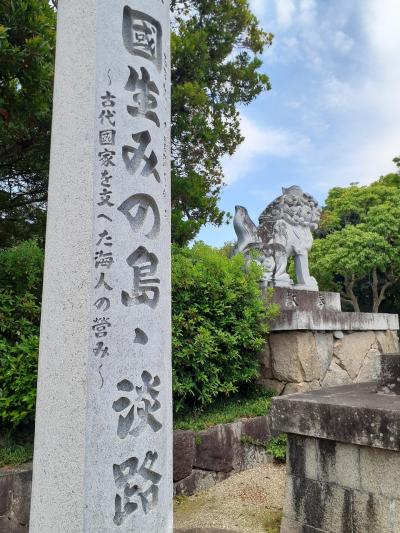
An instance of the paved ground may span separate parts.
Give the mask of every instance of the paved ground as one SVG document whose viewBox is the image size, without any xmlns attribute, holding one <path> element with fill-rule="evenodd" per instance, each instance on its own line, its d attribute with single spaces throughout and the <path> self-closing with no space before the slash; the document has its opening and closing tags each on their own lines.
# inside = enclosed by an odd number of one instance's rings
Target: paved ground
<svg viewBox="0 0 400 533">
<path fill-rule="evenodd" d="M 174 512 L 175 528 L 186 530 L 193 528 L 217 528 L 243 533 L 279 533 L 279 527 L 284 491 L 285 465 L 267 464 L 260 467 L 237 474 L 207 490 L 194 496 L 176 499 Z"/>
</svg>

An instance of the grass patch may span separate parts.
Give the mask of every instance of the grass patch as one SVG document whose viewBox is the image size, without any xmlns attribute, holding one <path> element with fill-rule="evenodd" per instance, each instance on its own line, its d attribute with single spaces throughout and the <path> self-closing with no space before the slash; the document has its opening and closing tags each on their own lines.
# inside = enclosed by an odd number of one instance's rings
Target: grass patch
<svg viewBox="0 0 400 533">
<path fill-rule="evenodd" d="M 287 445 L 287 434 L 282 434 L 277 437 L 271 439 L 268 443 L 266 447 L 267 452 L 271 454 L 276 461 L 284 463 L 286 461 Z"/>
<path fill-rule="evenodd" d="M 6 466 L 17 466 L 32 460 L 33 456 L 33 430 L 25 430 L 20 432 L 18 436 L 10 431 L 5 431 L 4 433 L 0 438 L 0 468 Z"/>
<path fill-rule="evenodd" d="M 275 393 L 259 387 L 255 387 L 250 393 L 233 395 L 229 397 L 217 399 L 213 404 L 206 408 L 181 415 L 176 415 L 174 421 L 174 429 L 198 431 L 211 427 L 215 425 L 233 422 L 241 418 L 247 418 L 259 416 L 264 416 L 268 413 L 271 403 L 271 399 Z"/>
<path fill-rule="evenodd" d="M 268 511 L 268 512 L 265 518 L 265 532 L 268 533 L 280 533 L 280 529 L 282 518 L 282 512 L 280 511 Z"/>
</svg>

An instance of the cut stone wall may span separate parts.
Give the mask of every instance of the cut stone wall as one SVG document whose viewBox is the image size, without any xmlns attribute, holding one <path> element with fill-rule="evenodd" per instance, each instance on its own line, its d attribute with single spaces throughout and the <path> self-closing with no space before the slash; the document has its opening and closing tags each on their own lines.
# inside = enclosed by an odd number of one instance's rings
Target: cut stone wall
<svg viewBox="0 0 400 533">
<path fill-rule="evenodd" d="M 174 455 L 173 465 L 174 491 L 176 495 L 184 494 L 190 495 L 197 491 L 205 490 L 236 472 L 248 469 L 273 460 L 271 456 L 266 452 L 265 445 L 271 437 L 269 417 L 263 416 L 215 426 L 206 430 L 198 432 L 177 430 L 173 433 Z M 32 478 L 32 465 L 28 464 L 20 467 L 0 469 L 0 533 L 28 533 Z"/>
<path fill-rule="evenodd" d="M 197 491 L 206 489 L 236 472 L 244 470 L 272 461 L 272 457 L 266 452 L 265 445 L 271 437 L 269 416 L 241 420 L 233 423 L 218 425 L 203 431 L 196 432 L 190 431 L 174 431 L 174 490 L 176 495 L 190 495 Z"/>
<path fill-rule="evenodd" d="M 293 330 L 295 331 L 274 331 L 270 333 L 269 338 L 263 351 L 260 355 L 261 367 L 261 375 L 259 383 L 282 394 L 311 391 L 326 387 L 371 381 L 378 377 L 380 370 L 380 354 L 395 352 L 399 350 L 399 342 L 397 332 L 393 330 L 381 331 L 329 332 Z"/>
<path fill-rule="evenodd" d="M 398 473 L 400 469 L 400 452 L 392 451 L 290 434 L 288 445 L 288 465 L 284 517 L 280 533 L 398 533 L 400 529 L 400 486 L 398 482 Z"/>
<path fill-rule="evenodd" d="M 0 470 L 0 533 L 28 533 L 31 491 L 32 477 L 32 469 L 31 464 L 20 468 L 15 468 L 11 470 L 7 469 Z"/>
</svg>

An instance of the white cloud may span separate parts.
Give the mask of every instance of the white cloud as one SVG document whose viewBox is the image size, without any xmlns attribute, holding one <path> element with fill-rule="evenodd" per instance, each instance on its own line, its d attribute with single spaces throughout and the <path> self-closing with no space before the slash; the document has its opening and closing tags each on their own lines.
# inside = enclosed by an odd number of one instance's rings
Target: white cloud
<svg viewBox="0 0 400 533">
<path fill-rule="evenodd" d="M 280 27 L 288 29 L 292 24 L 296 10 L 296 5 L 294 0 L 275 0 L 275 7 L 276 11 L 277 21 Z"/>
<path fill-rule="evenodd" d="M 276 94 L 280 91 L 286 101 L 279 95 L 276 101 L 280 106 L 292 108 L 295 120 L 289 120 L 282 112 L 283 127 L 264 130 L 256 125 L 244 122 L 243 127 L 248 138 L 236 156 L 226 164 L 229 180 L 233 181 L 253 167 L 255 159 L 265 165 L 271 156 L 290 157 L 304 140 L 312 136 L 318 149 L 307 153 L 300 163 L 318 190 L 326 190 L 338 184 L 347 184 L 353 180 L 368 184 L 382 174 L 395 170 L 391 159 L 400 153 L 400 70 L 398 66 L 400 51 L 400 33 L 398 25 L 400 18 L 400 0 L 356 0 L 350 3 L 346 0 L 336 0 L 325 3 L 314 0 L 275 0 L 275 18 L 268 21 L 268 28 L 276 34 L 274 46 L 266 54 L 266 61 L 275 68 L 280 63 L 280 75 L 287 71 L 287 78 L 275 85 L 272 71 L 271 77 Z M 291 92 L 290 75 L 292 64 L 297 72 L 304 71 L 304 92 Z M 262 0 L 252 0 L 259 4 L 258 9 L 262 9 Z"/>
<path fill-rule="evenodd" d="M 333 76 L 327 76 L 322 82 L 322 98 L 324 102 L 329 108 L 333 108 L 337 110 L 344 111 L 350 108 L 354 105 L 354 101 L 355 95 L 352 87 L 347 83 L 332 75 Z"/>
<path fill-rule="evenodd" d="M 309 25 L 314 24 L 316 19 L 317 13 L 317 6 L 315 0 L 300 0 L 299 7 L 299 19 L 301 23 L 305 25 Z"/>
<path fill-rule="evenodd" d="M 309 151 L 311 144 L 308 138 L 297 132 L 282 128 L 261 127 L 256 123 L 243 115 L 241 118 L 241 130 L 245 140 L 234 155 L 231 157 L 226 157 L 223 162 L 226 183 L 232 183 L 245 176 L 257 163 L 257 159 L 262 156 L 277 157 L 283 158 L 299 156 Z"/>
<path fill-rule="evenodd" d="M 268 0 L 250 0 L 250 5 L 251 9 L 256 16 L 261 20 L 264 18 L 267 12 L 268 4 Z"/>
<path fill-rule="evenodd" d="M 334 33 L 333 40 L 333 45 L 336 50 L 343 54 L 346 54 L 350 52 L 354 45 L 354 40 L 352 39 L 341 30 L 339 30 Z"/>
</svg>

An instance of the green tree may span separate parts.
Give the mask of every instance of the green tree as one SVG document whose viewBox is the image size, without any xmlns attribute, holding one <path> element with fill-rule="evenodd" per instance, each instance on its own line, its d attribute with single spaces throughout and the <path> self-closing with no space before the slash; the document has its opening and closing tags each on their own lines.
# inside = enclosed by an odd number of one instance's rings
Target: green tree
<svg viewBox="0 0 400 533">
<path fill-rule="evenodd" d="M 361 186 L 354 184 L 346 188 L 335 188 L 330 191 L 323 211 L 320 230 L 320 238 L 315 240 L 310 257 L 311 270 L 318 280 L 322 289 L 340 291 L 344 302 L 351 305 L 356 312 L 362 307 L 370 311 L 378 312 L 390 289 L 398 285 L 400 280 L 400 191 L 397 174 L 388 174 L 369 186 Z"/>
<path fill-rule="evenodd" d="M 272 36 L 260 29 L 257 20 L 250 10 L 248 0 L 173 0 L 172 65 L 172 221 L 174 242 L 184 244 L 194 237 L 205 222 L 220 224 L 228 217 L 217 206 L 223 179 L 220 159 L 226 154 L 232 154 L 242 141 L 237 105 L 250 103 L 262 91 L 270 88 L 268 77 L 260 72 L 262 51 L 271 44 Z M 47 195 L 55 37 L 55 2 L 50 3 L 46 0 L 1 0 L 0 5 L 0 247 L 8 246 L 30 236 L 43 237 L 45 218 L 44 212 Z"/>
<path fill-rule="evenodd" d="M 172 199 L 173 241 L 181 245 L 194 237 L 204 223 L 209 222 L 220 225 L 226 216 L 217 206 L 223 178 L 221 159 L 224 154 L 232 155 L 243 139 L 240 132 L 238 104 L 248 104 L 261 92 L 270 88 L 268 77 L 258 71 L 262 63 L 260 57 L 265 47 L 271 44 L 272 36 L 259 28 L 257 20 L 250 10 L 248 0 L 174 0 L 173 5 L 175 21 L 172 39 L 172 153 L 173 157 L 172 172 Z"/>
<path fill-rule="evenodd" d="M 47 0 L 3 0 L 0 4 L 0 247 L 8 245 L 34 235 L 43 236 L 45 218 L 43 210 L 47 194 L 47 188 L 54 60 L 55 32 L 55 14 Z"/>
</svg>

